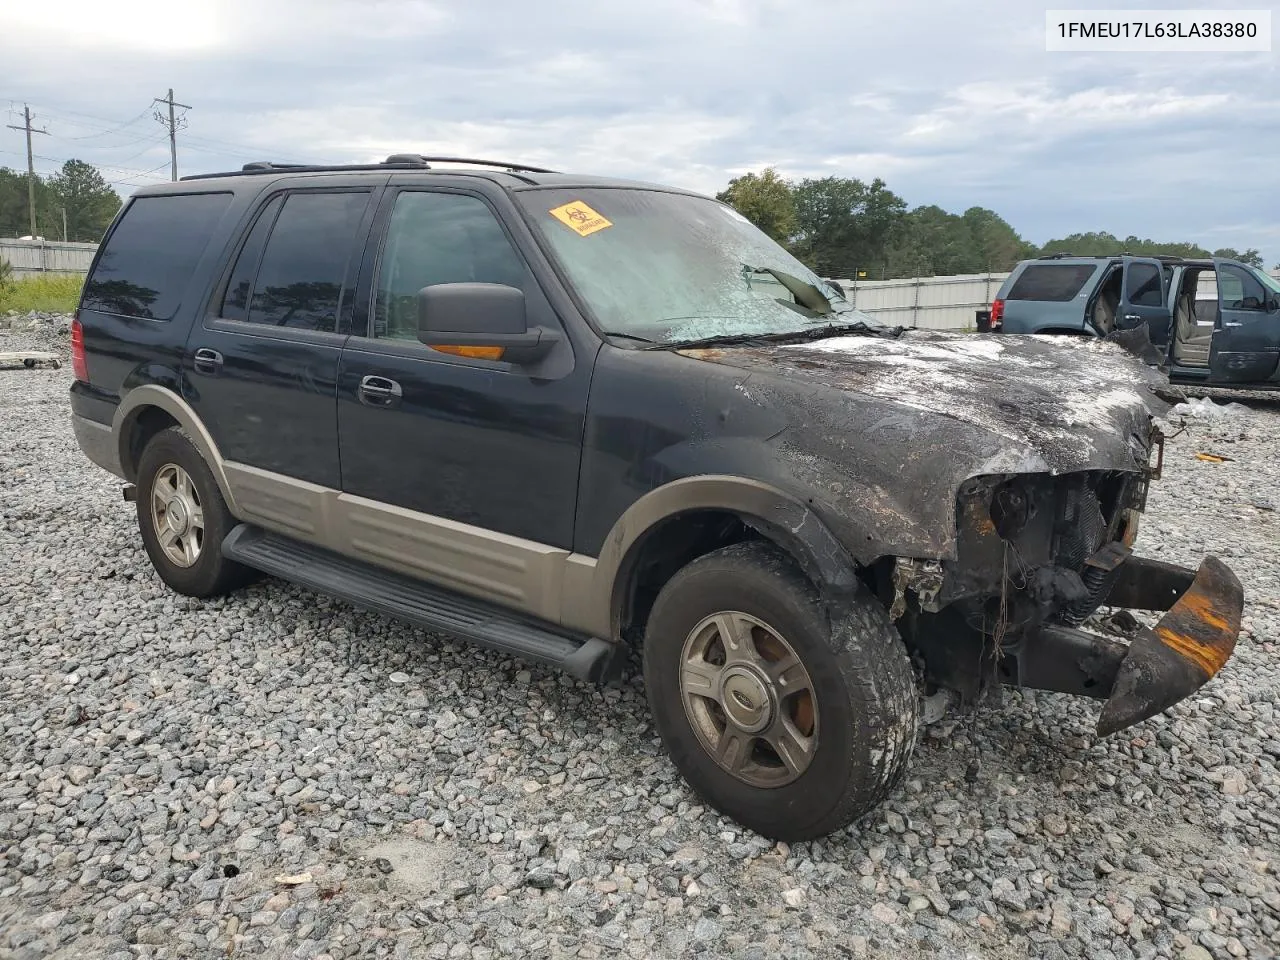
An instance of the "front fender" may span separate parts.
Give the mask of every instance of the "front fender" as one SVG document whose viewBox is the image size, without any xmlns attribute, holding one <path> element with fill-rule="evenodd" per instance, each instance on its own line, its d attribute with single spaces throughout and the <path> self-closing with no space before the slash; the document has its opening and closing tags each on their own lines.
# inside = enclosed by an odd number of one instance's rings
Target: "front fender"
<svg viewBox="0 0 1280 960">
<path fill-rule="evenodd" d="M 591 570 L 571 571 L 565 586 L 580 596 L 591 596 L 591 603 L 581 608 L 582 622 L 574 625 L 597 636 L 616 636 L 626 583 L 646 536 L 662 524 L 681 515 L 710 510 L 730 512 L 790 553 L 825 596 L 834 599 L 850 596 L 858 584 L 854 559 L 809 505 L 762 481 L 727 475 L 698 475 L 675 480 L 650 491 L 630 506 L 613 525 Z"/>
</svg>

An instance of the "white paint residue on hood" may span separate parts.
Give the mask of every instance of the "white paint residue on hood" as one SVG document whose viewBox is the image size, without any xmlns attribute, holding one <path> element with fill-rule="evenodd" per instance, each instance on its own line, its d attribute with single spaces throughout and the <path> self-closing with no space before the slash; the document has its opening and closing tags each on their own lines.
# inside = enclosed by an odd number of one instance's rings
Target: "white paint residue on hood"
<svg viewBox="0 0 1280 960">
<path fill-rule="evenodd" d="M 900 337 L 847 336 L 779 347 L 779 353 L 797 357 L 818 353 L 846 356 L 860 374 L 837 382 L 844 389 L 881 397 L 907 406 L 965 420 L 1037 450 L 1074 448 L 1086 458 L 1092 446 L 1087 433 L 1093 430 L 1128 432 L 1127 424 L 1149 412 L 1139 388 L 1138 361 L 1119 346 L 1103 342 L 1053 337 L 960 334 L 911 331 Z M 1029 468 L 1038 455 L 1024 449 L 1015 459 L 1018 467 Z M 1000 402 L 1016 393 L 1034 409 Z M 1023 392 L 1028 385 L 1039 389 L 1039 394 L 1028 399 Z"/>
<path fill-rule="evenodd" d="M 1098 416 L 1131 409 L 1136 405 L 1143 405 L 1144 401 L 1138 392 L 1128 387 L 1114 387 L 1099 393 L 1089 393 L 1073 392 L 1065 398 L 1065 406 L 1071 422 L 1080 424 L 1097 421 Z"/>
<path fill-rule="evenodd" d="M 973 336 L 939 337 L 930 342 L 921 342 L 904 337 L 899 339 L 859 336 L 840 337 L 786 346 L 787 350 L 809 350 L 833 353 L 854 353 L 901 365 L 913 365 L 919 361 L 998 361 L 1004 352 L 1004 344 L 994 339 L 983 339 Z"/>
</svg>

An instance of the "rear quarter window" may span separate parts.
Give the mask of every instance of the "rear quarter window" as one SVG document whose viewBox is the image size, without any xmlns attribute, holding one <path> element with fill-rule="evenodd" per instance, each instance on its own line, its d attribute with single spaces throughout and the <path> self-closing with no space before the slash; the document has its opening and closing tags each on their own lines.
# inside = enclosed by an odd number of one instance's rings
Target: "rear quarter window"
<svg viewBox="0 0 1280 960">
<path fill-rule="evenodd" d="M 132 200 L 110 235 L 86 285 L 80 309 L 155 320 L 170 320 L 176 313 L 184 291 L 218 221 L 229 206 L 233 194 L 224 192 L 143 197 Z"/>
<path fill-rule="evenodd" d="M 1025 268 L 1015 281 L 1006 298 L 1012 300 L 1065 302 L 1074 298 L 1098 268 L 1095 264 L 1034 264 Z"/>
</svg>

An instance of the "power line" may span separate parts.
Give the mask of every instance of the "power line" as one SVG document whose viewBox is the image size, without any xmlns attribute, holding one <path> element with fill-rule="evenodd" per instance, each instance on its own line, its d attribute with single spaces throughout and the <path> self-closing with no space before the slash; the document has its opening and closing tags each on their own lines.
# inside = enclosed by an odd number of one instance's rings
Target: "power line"
<svg viewBox="0 0 1280 960">
<path fill-rule="evenodd" d="M 120 132 L 142 120 L 152 108 L 148 107 L 139 114 L 131 119 L 122 123 L 117 123 L 107 128 L 97 128 L 96 132 L 85 135 L 59 138 L 64 140 L 77 141 L 99 138 Z M 66 122 L 90 129 L 96 129 L 93 125 L 80 120 L 71 119 Z M 56 118 L 61 111 L 57 111 L 52 114 Z"/>
<path fill-rule="evenodd" d="M 185 111 L 193 108 L 187 105 L 174 102 L 173 88 L 169 88 L 167 98 L 155 98 L 153 102 L 168 105 L 167 122 L 170 143 L 171 165 L 171 181 L 177 181 L 176 129 L 178 125 L 186 126 L 185 115 L 175 118 L 175 107 L 182 107 Z M 162 124 L 166 123 L 163 112 L 157 110 L 154 114 L 155 118 Z"/>
<path fill-rule="evenodd" d="M 88 164 L 100 171 L 105 170 L 136 175 L 150 174 L 155 170 L 146 171 L 136 168 L 115 166 L 106 164 Z M 44 155 L 33 154 L 34 159 L 41 160 L 61 166 L 68 161 Z M 22 153 L 14 151 L 0 150 L 0 154 L 5 154 L 15 156 L 22 156 Z M 161 167 L 168 166 L 167 160 Z"/>
<path fill-rule="evenodd" d="M 28 172 L 28 189 L 29 211 L 31 234 L 33 238 L 37 236 L 35 197 L 35 177 L 32 144 L 32 133 L 48 135 L 47 130 L 34 130 L 32 126 L 32 118 L 29 106 L 24 103 L 24 123 L 22 127 L 11 124 L 6 126 L 13 129 L 25 131 Z"/>
<path fill-rule="evenodd" d="M 115 185 L 138 185 L 136 181 L 141 177 L 152 176 L 169 165 L 167 162 L 161 164 L 149 171 L 143 171 L 138 173 L 133 176 L 115 180 L 107 181 L 108 184 Z"/>
</svg>

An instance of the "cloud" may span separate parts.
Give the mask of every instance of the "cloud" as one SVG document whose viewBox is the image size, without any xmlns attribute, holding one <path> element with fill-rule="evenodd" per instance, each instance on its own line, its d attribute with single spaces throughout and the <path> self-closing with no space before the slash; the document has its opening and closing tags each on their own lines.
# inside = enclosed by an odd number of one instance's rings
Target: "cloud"
<svg viewBox="0 0 1280 960">
<path fill-rule="evenodd" d="M 164 132 L 147 114 L 148 101 L 173 86 L 178 99 L 193 106 L 179 140 L 183 172 L 233 168 L 250 159 L 364 161 L 407 150 L 495 156 L 585 172 L 639 177 L 715 192 L 733 175 L 772 164 L 789 176 L 880 176 L 911 204 L 994 208 L 1032 240 L 1092 229 L 1264 249 L 1270 263 L 1280 259 L 1280 242 L 1270 224 L 1280 219 L 1280 70 L 1273 55 L 1046 54 L 1043 10 L 1004 0 L 977 10 L 940 1 L 902 0 L 891 11 L 865 0 L 652 0 L 642 5 L 573 0 L 537 5 L 505 0 L 192 0 L 176 7 L 149 0 L 121 0 L 109 5 L 71 0 L 56 10 L 32 4 L 15 7 L 0 38 L 5 77 L 0 97 L 30 102 L 53 136 L 40 142 L 42 170 L 71 155 L 110 167 L 129 185 L 162 177 L 167 154 Z M 0 163 L 21 163 L 21 135 L 0 130 Z"/>
</svg>

